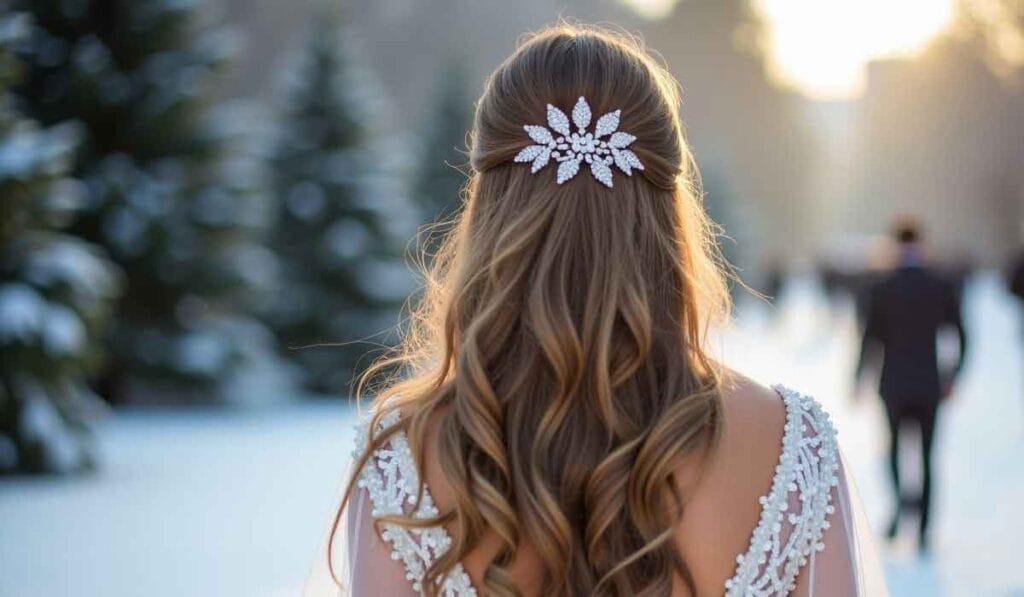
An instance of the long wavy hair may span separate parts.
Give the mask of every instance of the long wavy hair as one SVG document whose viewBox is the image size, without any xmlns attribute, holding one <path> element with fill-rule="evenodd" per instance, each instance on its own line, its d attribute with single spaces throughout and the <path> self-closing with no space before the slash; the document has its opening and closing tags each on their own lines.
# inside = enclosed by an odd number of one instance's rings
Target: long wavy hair
<svg viewBox="0 0 1024 597">
<path fill-rule="evenodd" d="M 593 27 L 560 25 L 528 36 L 488 79 L 477 104 L 470 151 L 472 169 L 463 206 L 426 273 L 424 292 L 410 311 L 409 327 L 398 350 L 370 368 L 358 382 L 356 396 L 375 395 L 372 429 L 392 410 L 401 410 L 399 423 L 375 433 L 356 462 L 331 534 L 354 490 L 356 474 L 396 431 L 405 431 L 422 471 L 428 424 L 438 425 L 436 452 L 443 474 L 455 493 L 454 507 L 431 521 L 391 515 L 376 520 L 413 528 L 446 524 L 453 538 L 450 549 L 426 571 L 423 592 L 436 595 L 439 580 L 479 544 L 488 528 L 499 537 L 501 547 L 484 574 L 484 593 L 502 596 L 520 594 L 508 571 L 519 545 L 528 541 L 546 567 L 545 595 L 668 595 L 677 576 L 693 592 L 693 579 L 672 540 L 684 501 L 674 474 L 683 458 L 713 446 L 721 425 L 720 370 L 704 349 L 709 325 L 728 314 L 729 300 L 714 227 L 704 213 L 695 164 L 681 132 L 678 84 L 636 38 Z M 616 171 L 613 188 L 604 187 L 585 170 L 562 185 L 556 184 L 553 165 L 535 174 L 512 158 L 530 141 L 522 125 L 545 123 L 548 102 L 568 112 L 579 96 L 586 96 L 596 116 L 621 108 L 621 128 L 637 137 L 631 148 L 647 168 L 628 177 Z"/>
</svg>

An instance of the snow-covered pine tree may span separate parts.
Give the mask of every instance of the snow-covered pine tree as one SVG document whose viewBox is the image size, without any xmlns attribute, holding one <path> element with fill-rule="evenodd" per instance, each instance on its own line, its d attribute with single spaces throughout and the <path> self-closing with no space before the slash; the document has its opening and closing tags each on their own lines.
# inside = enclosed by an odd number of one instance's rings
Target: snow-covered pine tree
<svg viewBox="0 0 1024 597">
<path fill-rule="evenodd" d="M 280 118 L 271 157 L 273 188 L 280 208 L 273 234 L 273 248 L 282 261 L 282 293 L 270 319 L 284 351 L 303 368 L 305 386 L 313 392 L 335 394 L 348 390 L 354 375 L 371 361 L 368 351 L 393 342 L 397 312 L 410 287 L 411 277 L 401 258 L 404 241 L 394 223 L 405 218 L 390 186 L 381 180 L 388 177 L 386 157 L 369 133 L 373 105 L 379 101 L 368 81 L 346 63 L 340 18 L 332 4 L 324 2 L 316 8 L 305 47 L 284 83 Z"/>
<path fill-rule="evenodd" d="M 425 131 L 419 167 L 413 192 L 420 209 L 422 222 L 426 224 L 448 220 L 461 206 L 460 190 L 466 182 L 468 174 L 467 135 L 472 125 L 473 100 L 468 92 L 466 72 L 453 61 L 446 66 L 445 76 L 439 78 L 432 108 L 432 114 Z M 438 234 L 430 234 L 425 238 L 436 242 Z"/>
<path fill-rule="evenodd" d="M 231 114 L 211 111 L 211 83 L 233 47 L 230 31 L 200 26 L 196 0 L 143 0 L 128 2 L 41 0 L 15 0 L 15 4 L 34 16 L 35 26 L 18 52 L 29 68 L 17 91 L 28 114 L 46 124 L 75 119 L 82 124 L 85 137 L 74 171 L 88 186 L 86 209 L 70 231 L 105 247 L 126 273 L 127 287 L 107 339 L 112 354 L 100 387 L 113 401 L 164 400 L 206 400 L 226 397 L 225 383 L 262 346 L 273 352 L 272 338 L 246 311 L 270 294 L 276 265 L 272 254 L 255 240 L 266 214 L 254 175 L 238 166 L 223 125 Z"/>
<path fill-rule="evenodd" d="M 118 273 L 99 247 L 61 232 L 71 220 L 84 194 L 84 184 L 68 176 L 79 136 L 73 123 L 44 128 L 14 111 L 9 87 L 21 68 L 11 48 L 28 34 L 31 19 L 25 14 L 7 12 L 0 17 L 0 474 L 16 473 L 68 472 L 90 468 L 94 462 L 92 428 L 103 402 L 93 395 L 84 377 L 99 362 L 102 325 L 120 286 Z"/>
</svg>

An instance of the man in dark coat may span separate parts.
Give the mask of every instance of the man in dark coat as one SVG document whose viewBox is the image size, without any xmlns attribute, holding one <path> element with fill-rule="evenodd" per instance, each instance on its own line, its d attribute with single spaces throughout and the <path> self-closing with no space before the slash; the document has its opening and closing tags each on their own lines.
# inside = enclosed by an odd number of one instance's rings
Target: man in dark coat
<svg viewBox="0 0 1024 597">
<path fill-rule="evenodd" d="M 924 470 L 922 494 L 918 503 L 920 516 L 919 537 L 920 550 L 928 550 L 928 531 L 932 486 L 932 446 L 939 403 L 949 395 L 953 382 L 963 363 L 966 349 L 966 336 L 962 322 L 959 295 L 955 286 L 925 265 L 920 244 L 920 229 L 910 220 L 898 223 L 893 232 L 899 247 L 899 265 L 877 283 L 869 294 L 860 359 L 857 368 L 858 379 L 869 357 L 879 350 L 883 353 L 879 393 L 885 405 L 891 436 L 890 463 L 897 499 L 897 506 L 889 530 L 890 539 L 897 534 L 903 504 L 899 466 L 899 431 L 905 423 L 915 423 L 920 429 Z M 947 328 L 955 330 L 959 336 L 960 350 L 957 364 L 950 371 L 940 371 L 936 345 L 939 332 Z"/>
<path fill-rule="evenodd" d="M 1018 299 L 1024 301 L 1024 252 L 1015 258 L 1011 264 L 1007 277 L 1007 282 L 1008 290 Z"/>
</svg>

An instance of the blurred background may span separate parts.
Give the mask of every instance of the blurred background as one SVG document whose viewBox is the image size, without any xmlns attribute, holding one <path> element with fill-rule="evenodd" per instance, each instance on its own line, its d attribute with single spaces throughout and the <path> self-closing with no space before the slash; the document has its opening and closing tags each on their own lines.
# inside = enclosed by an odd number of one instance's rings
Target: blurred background
<svg viewBox="0 0 1024 597">
<path fill-rule="evenodd" d="M 709 212 L 724 228 L 723 249 L 747 283 L 769 296 L 766 301 L 738 291 L 735 322 L 718 335 L 722 359 L 762 382 L 783 382 L 815 395 L 833 412 L 872 525 L 881 534 L 892 508 L 883 408 L 873 392 L 854 387 L 865 289 L 895 263 L 888 232 L 895 216 L 912 215 L 923 225 L 928 258 L 959 290 L 971 343 L 962 375 L 938 419 L 933 547 L 921 556 L 911 540 L 879 541 L 893 595 L 1024 595 L 1019 539 L 1024 535 L 1024 327 L 1012 277 L 1024 253 L 1024 8 L 1022 0 L 487 0 L 206 0 L 2 0 L 0 15 L 0 595 L 297 595 L 331 516 L 352 447 L 349 379 L 398 337 L 398 312 L 418 282 L 405 257 L 426 241 L 416 230 L 456 210 L 467 167 L 465 137 L 484 76 L 511 51 L 519 35 L 564 18 L 609 24 L 640 34 L 682 82 L 686 129 L 701 169 Z M 922 475 L 913 452 L 905 457 L 911 485 Z"/>
</svg>

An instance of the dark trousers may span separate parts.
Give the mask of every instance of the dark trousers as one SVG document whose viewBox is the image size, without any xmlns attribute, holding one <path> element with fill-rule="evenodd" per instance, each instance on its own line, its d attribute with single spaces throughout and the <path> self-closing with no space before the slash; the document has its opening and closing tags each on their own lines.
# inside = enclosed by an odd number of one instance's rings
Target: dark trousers
<svg viewBox="0 0 1024 597">
<path fill-rule="evenodd" d="M 886 409 L 889 425 L 891 442 L 890 447 L 890 467 L 897 498 L 896 520 L 900 515 L 903 504 L 903 495 L 901 489 L 899 459 L 900 429 L 908 423 L 916 424 L 920 428 L 923 472 L 922 494 L 918 503 L 920 515 L 920 537 L 925 538 L 927 534 L 930 513 L 932 482 L 932 451 L 935 425 L 939 401 L 907 401 L 886 399 Z"/>
</svg>

